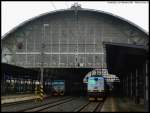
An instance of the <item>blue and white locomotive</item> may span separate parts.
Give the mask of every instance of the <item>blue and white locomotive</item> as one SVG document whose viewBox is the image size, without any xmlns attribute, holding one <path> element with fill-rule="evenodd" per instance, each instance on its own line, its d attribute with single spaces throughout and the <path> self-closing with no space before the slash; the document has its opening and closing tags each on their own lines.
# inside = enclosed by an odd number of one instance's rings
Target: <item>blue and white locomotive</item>
<svg viewBox="0 0 150 113">
<path fill-rule="evenodd" d="M 52 95 L 55 96 L 59 96 L 62 95 L 60 96 L 64 95 L 65 91 L 65 80 L 53 80 L 52 83 Z"/>
<path fill-rule="evenodd" d="M 99 75 L 93 75 L 95 76 L 88 77 L 87 87 L 87 91 L 89 100 L 90 101 L 98 100 L 96 101 L 104 100 L 104 99 L 106 95 L 106 91 L 105 93 L 106 89 L 106 82 L 104 77 Z"/>
</svg>

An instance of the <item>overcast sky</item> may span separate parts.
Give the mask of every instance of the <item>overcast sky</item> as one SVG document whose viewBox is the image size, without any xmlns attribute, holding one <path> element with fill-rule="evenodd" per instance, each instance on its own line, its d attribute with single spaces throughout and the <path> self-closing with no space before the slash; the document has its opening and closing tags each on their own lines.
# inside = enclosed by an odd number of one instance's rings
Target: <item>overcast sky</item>
<svg viewBox="0 0 150 113">
<path fill-rule="evenodd" d="M 1 23 L 2 23 L 1 27 L 2 29 L 1 36 L 8 32 L 9 31 L 13 28 L 17 26 L 21 23 L 33 17 L 43 13 L 49 12 L 55 10 L 70 8 L 73 3 L 76 3 L 72 1 L 71 2 L 67 1 L 61 2 L 50 2 L 46 1 L 48 2 L 2 2 L 1 12 L 2 18 Z M 138 1 L 134 2 L 128 1 L 130 2 L 116 2 L 118 1 L 110 2 L 85 2 L 81 1 L 83 2 L 78 2 L 78 4 L 81 4 L 81 7 L 84 8 L 94 9 L 104 11 L 109 12 L 113 14 L 117 15 L 126 19 L 134 23 L 139 26 L 147 32 L 149 32 L 149 4 L 150 3 L 141 1 L 141 2 Z"/>
</svg>

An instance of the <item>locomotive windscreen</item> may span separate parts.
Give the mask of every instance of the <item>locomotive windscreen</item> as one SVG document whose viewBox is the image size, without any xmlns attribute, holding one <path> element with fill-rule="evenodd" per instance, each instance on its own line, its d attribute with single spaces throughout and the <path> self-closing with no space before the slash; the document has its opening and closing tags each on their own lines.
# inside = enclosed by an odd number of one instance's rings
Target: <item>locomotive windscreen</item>
<svg viewBox="0 0 150 113">
<path fill-rule="evenodd" d="M 102 77 L 89 77 L 88 82 L 88 91 L 91 92 L 96 91 L 100 92 L 100 91 L 104 90 L 104 78 Z"/>
</svg>

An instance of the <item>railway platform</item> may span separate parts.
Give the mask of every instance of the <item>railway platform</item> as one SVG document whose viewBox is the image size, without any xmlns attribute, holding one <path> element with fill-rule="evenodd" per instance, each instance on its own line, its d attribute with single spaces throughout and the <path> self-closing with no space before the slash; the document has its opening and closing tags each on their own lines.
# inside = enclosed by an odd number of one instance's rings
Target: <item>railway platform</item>
<svg viewBox="0 0 150 113">
<path fill-rule="evenodd" d="M 144 112 L 144 104 L 136 104 L 131 100 L 126 98 L 112 97 L 108 97 L 105 101 L 102 107 L 101 112 Z"/>
<path fill-rule="evenodd" d="M 14 102 L 19 102 L 27 100 L 31 100 L 36 98 L 35 94 L 19 94 L 17 95 L 13 95 L 1 96 L 1 104 L 13 103 Z"/>
<path fill-rule="evenodd" d="M 18 94 L 14 95 L 1 96 L 1 104 L 7 104 L 19 102 L 31 100 L 36 99 L 37 95 L 33 94 L 19 94 L 17 95 Z M 43 96 L 45 99 L 49 97 L 51 95 L 45 95 Z"/>
</svg>

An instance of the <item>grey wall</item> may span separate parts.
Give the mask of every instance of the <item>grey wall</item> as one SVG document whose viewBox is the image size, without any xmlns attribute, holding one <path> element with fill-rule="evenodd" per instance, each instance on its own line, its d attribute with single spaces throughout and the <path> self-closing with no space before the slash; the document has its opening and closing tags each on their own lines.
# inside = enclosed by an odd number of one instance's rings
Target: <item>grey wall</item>
<svg viewBox="0 0 150 113">
<path fill-rule="evenodd" d="M 2 62 L 6 62 L 10 64 L 27 67 L 40 67 L 41 58 L 40 54 L 41 50 L 41 43 L 45 43 L 45 48 L 43 49 L 44 53 L 44 67 L 64 67 L 68 68 L 73 67 L 73 68 L 78 67 L 94 67 L 98 68 L 102 66 L 106 69 L 105 53 L 105 49 L 102 43 L 103 41 L 121 43 L 138 44 L 142 45 L 146 45 L 148 41 L 148 37 L 146 36 L 140 31 L 136 28 L 130 25 L 125 22 L 108 15 L 100 13 L 89 11 L 78 11 L 76 16 L 74 11 L 65 11 L 52 14 L 51 13 L 33 20 L 27 23 L 7 36 L 2 40 Z M 22 43 L 22 48 L 18 50 L 18 43 Z M 49 26 L 44 27 L 44 24 L 49 24 Z"/>
</svg>

